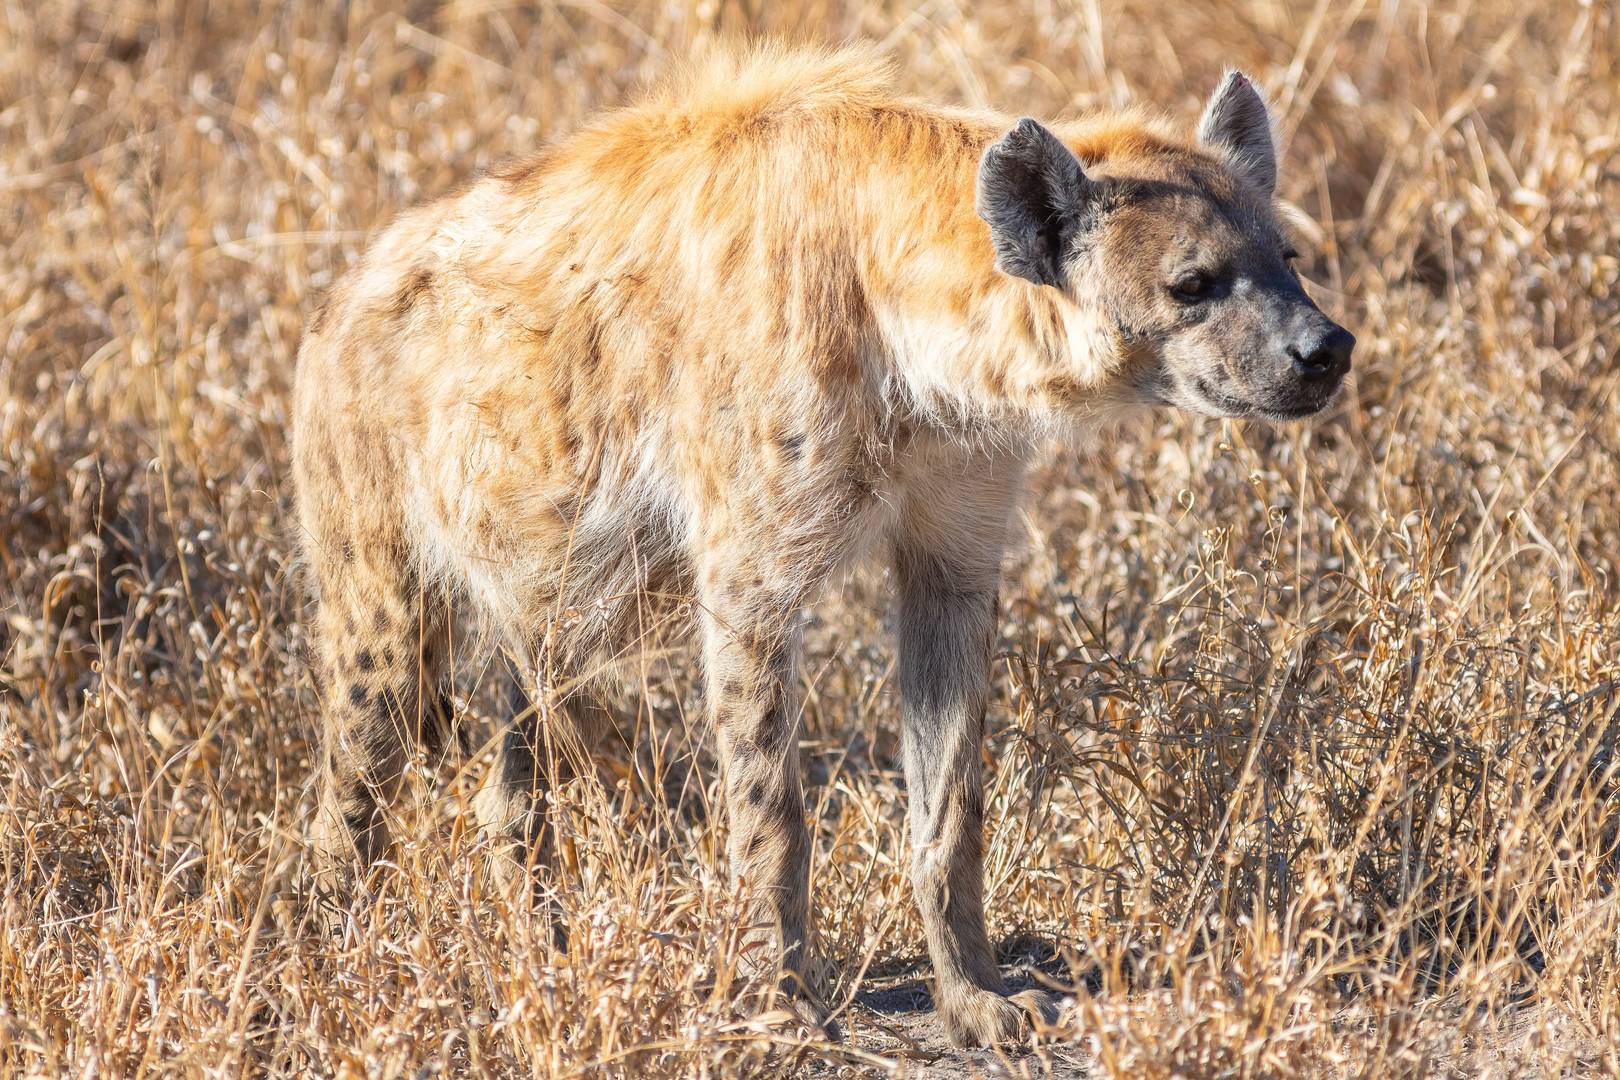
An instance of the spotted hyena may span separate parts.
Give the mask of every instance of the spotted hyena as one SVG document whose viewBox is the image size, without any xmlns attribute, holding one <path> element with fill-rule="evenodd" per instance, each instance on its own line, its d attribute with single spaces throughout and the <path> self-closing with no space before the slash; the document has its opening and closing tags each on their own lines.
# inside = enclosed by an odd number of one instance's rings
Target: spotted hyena
<svg viewBox="0 0 1620 1080">
<path fill-rule="evenodd" d="M 1001 557 L 1027 460 L 1050 434 L 1084 432 L 1141 406 L 1171 405 L 1213 416 L 1306 417 L 1331 403 L 1350 363 L 1353 339 L 1306 298 L 1273 206 L 1276 164 L 1268 111 L 1250 80 L 1234 72 L 1213 93 L 1193 138 L 1131 113 L 1050 124 L 935 106 L 891 91 L 884 63 L 864 52 L 762 49 L 710 58 L 648 98 L 397 220 L 381 234 L 310 324 L 296 378 L 294 454 L 301 538 L 319 601 L 315 627 L 324 717 L 318 845 L 327 858 L 375 858 L 386 844 L 380 808 L 398 779 L 411 737 L 432 734 L 451 612 L 474 615 L 524 671 L 574 673 L 532 688 L 537 706 L 512 721 L 478 812 L 520 866 L 527 845 L 542 845 L 551 726 L 583 707 L 604 661 L 645 635 L 658 598 L 687 597 L 701 636 L 708 705 L 723 764 L 732 871 L 774 926 L 784 978 L 791 986 L 807 969 L 809 844 L 797 763 L 799 613 L 830 577 L 863 553 L 886 559 L 897 591 L 898 698 L 913 850 L 912 875 L 936 975 L 936 1004 L 954 1042 L 991 1043 L 1016 1034 L 1022 1015 L 999 976 L 983 913 L 981 748 Z"/>
</svg>

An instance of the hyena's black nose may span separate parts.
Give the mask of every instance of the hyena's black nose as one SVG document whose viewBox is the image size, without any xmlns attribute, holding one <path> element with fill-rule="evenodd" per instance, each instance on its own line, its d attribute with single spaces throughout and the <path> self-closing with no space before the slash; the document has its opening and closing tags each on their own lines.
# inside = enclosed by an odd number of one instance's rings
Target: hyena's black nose
<svg viewBox="0 0 1620 1080">
<path fill-rule="evenodd" d="M 1311 382 L 1340 378 L 1349 368 L 1356 338 L 1344 328 L 1334 325 L 1324 334 L 1304 346 L 1291 344 L 1288 351 L 1293 360 L 1295 368 L 1303 380 Z"/>
</svg>

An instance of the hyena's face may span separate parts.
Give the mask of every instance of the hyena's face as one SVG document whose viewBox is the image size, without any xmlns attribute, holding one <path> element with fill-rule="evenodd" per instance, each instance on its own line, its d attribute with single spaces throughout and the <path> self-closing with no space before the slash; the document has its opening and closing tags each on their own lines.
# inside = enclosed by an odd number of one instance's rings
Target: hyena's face
<svg viewBox="0 0 1620 1080">
<path fill-rule="evenodd" d="M 1033 120 L 1025 120 L 987 150 L 979 172 L 977 208 L 990 226 L 999 270 L 1058 288 L 1102 320 L 1116 348 L 1124 394 L 1141 402 L 1171 404 L 1209 415 L 1292 419 L 1316 413 L 1332 402 L 1349 368 L 1355 338 L 1323 314 L 1305 294 L 1290 264 L 1294 254 L 1272 208 L 1276 166 L 1268 114 L 1258 94 L 1246 78 L 1234 72 L 1213 95 L 1199 126 L 1199 141 L 1210 153 L 1168 152 L 1113 172 L 1104 167 L 1092 178 L 1057 137 Z"/>
<path fill-rule="evenodd" d="M 1126 184 L 1120 207 L 1108 215 L 1092 258 L 1099 280 L 1116 284 L 1101 293 L 1102 307 L 1122 354 L 1123 373 L 1140 397 L 1214 416 L 1262 416 L 1275 420 L 1295 419 L 1320 411 L 1334 399 L 1350 365 L 1354 337 L 1323 314 L 1304 292 L 1290 264 L 1295 252 L 1274 218 L 1269 201 L 1214 167 L 1183 167 L 1177 180 Z"/>
</svg>

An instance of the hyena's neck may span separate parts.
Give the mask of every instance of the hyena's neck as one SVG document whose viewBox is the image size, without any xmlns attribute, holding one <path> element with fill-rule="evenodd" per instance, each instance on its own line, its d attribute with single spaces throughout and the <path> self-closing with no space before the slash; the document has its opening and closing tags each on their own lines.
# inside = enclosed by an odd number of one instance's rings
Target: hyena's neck
<svg viewBox="0 0 1620 1080">
<path fill-rule="evenodd" d="M 902 167 L 873 186 L 874 213 L 866 214 L 865 257 L 868 297 L 888 366 L 919 410 L 936 415 L 1043 429 L 1089 411 L 1109 408 L 1099 397 L 1108 385 L 1113 344 L 1100 308 L 996 271 L 988 228 L 973 209 L 980 146 L 965 141 L 954 160 L 925 178 Z M 998 130 L 987 122 L 982 135 L 987 143 Z"/>
<path fill-rule="evenodd" d="M 938 312 L 912 298 L 900 298 L 891 305 L 874 303 L 888 361 L 914 403 L 924 411 L 1040 430 L 1110 412 L 1115 406 L 1108 373 L 1112 342 L 1104 323 L 1050 288 L 1010 283 L 977 298 L 965 314 Z"/>
</svg>

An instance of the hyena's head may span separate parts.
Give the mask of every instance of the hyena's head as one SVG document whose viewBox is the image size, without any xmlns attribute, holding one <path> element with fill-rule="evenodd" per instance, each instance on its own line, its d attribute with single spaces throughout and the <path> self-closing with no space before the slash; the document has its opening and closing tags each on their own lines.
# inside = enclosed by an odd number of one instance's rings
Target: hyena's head
<svg viewBox="0 0 1620 1080">
<path fill-rule="evenodd" d="M 1000 271 L 1060 290 L 1066 301 L 1088 307 L 1105 325 L 1123 395 L 1138 401 L 1176 405 L 1209 415 L 1292 419 L 1318 412 L 1332 401 L 1349 368 L 1355 337 L 1324 315 L 1306 295 L 1291 265 L 1294 253 L 1272 207 L 1277 170 L 1270 120 L 1264 102 L 1246 76 L 1233 72 L 1211 97 L 1199 126 L 1197 145 L 1178 147 L 1148 139 L 1146 149 L 1103 160 L 1088 172 L 1056 134 L 1027 118 L 986 150 L 978 173 L 977 210 L 990 226 Z"/>
</svg>

